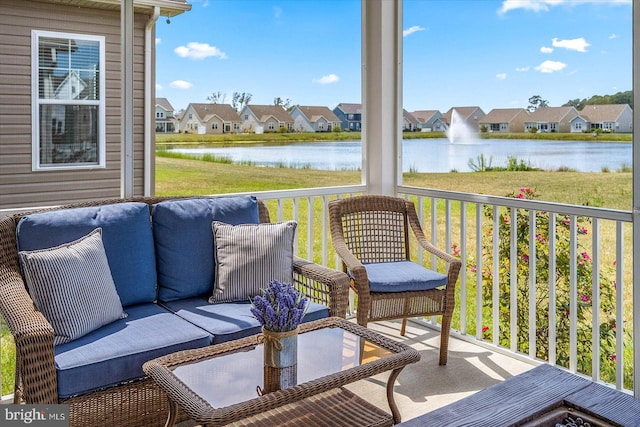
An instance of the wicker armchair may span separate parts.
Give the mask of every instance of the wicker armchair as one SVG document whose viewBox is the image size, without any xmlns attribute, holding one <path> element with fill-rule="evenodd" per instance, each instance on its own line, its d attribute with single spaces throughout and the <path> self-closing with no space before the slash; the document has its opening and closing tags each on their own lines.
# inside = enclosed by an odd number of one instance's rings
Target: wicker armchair
<svg viewBox="0 0 640 427">
<path fill-rule="evenodd" d="M 15 340 L 16 350 L 16 378 L 13 403 L 44 404 L 69 404 L 71 426 L 161 426 L 165 424 L 168 411 L 168 400 L 164 392 L 148 377 L 63 399 L 58 396 L 56 367 L 54 357 L 53 328 L 36 308 L 28 292 L 19 267 L 16 239 L 16 225 L 26 212 L 0 218 L 0 313 L 5 320 Z M 342 273 L 294 256 L 294 284 L 313 301 L 327 305 L 332 316 L 345 317 L 348 294 L 348 278 Z M 128 199 L 119 199 L 95 201 L 60 207 L 55 209 L 102 205 L 129 201 L 146 202 L 151 210 L 153 204 L 173 198 L 169 197 L 139 197 Z M 259 218 L 261 223 L 270 222 L 269 211 L 263 202 L 259 200 Z M 185 419 L 182 412 L 178 418 Z"/>
<path fill-rule="evenodd" d="M 366 195 L 336 200 L 329 203 L 330 226 L 333 245 L 342 262 L 343 270 L 351 276 L 351 286 L 357 295 L 357 323 L 365 327 L 369 321 L 403 319 L 401 335 L 405 334 L 406 320 L 410 317 L 442 315 L 441 343 L 439 365 L 446 365 L 449 333 L 455 298 L 455 286 L 461 266 L 460 260 L 433 246 L 424 236 L 413 202 L 399 198 L 377 195 Z M 409 229 L 418 241 L 418 247 L 445 261 L 449 265 L 446 275 L 429 270 L 410 261 Z"/>
</svg>

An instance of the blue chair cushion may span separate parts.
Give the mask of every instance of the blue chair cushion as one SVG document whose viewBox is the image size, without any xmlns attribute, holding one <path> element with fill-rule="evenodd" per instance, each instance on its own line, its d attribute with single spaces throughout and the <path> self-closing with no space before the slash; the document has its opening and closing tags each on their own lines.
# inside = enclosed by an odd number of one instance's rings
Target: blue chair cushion
<svg viewBox="0 0 640 427">
<path fill-rule="evenodd" d="M 156 299 L 156 267 L 153 238 L 148 205 L 144 203 L 127 202 L 98 206 L 68 209 L 38 213 L 23 217 L 17 227 L 18 251 L 30 251 L 54 247 L 74 241 L 88 234 L 96 228 L 101 228 L 103 244 L 115 286 L 123 306 L 151 302 Z"/>
<path fill-rule="evenodd" d="M 416 291 L 428 290 L 443 286 L 447 284 L 448 279 L 446 275 L 430 270 L 418 264 L 411 261 L 399 261 L 397 262 L 388 262 L 364 264 L 369 281 L 371 292 L 393 292 Z"/>
<path fill-rule="evenodd" d="M 58 393 L 61 399 L 145 376 L 142 370 L 143 363 L 154 358 L 182 350 L 204 347 L 211 343 L 211 336 L 205 331 L 178 317 L 156 304 L 150 303 L 128 307 L 128 317 L 114 322 L 69 343 L 59 345 L 54 348 L 56 369 L 58 378 Z"/>
<path fill-rule="evenodd" d="M 259 222 L 257 198 L 250 196 L 234 197 L 200 198 L 165 201 L 154 205 L 152 213 L 157 262 L 159 291 L 158 296 L 159 301 L 170 301 L 193 297 L 212 292 L 214 280 L 214 250 L 212 224 L 214 220 L 234 225 Z"/>
<path fill-rule="evenodd" d="M 210 304 L 206 297 L 200 297 L 163 303 L 165 307 L 184 319 L 212 334 L 214 344 L 225 342 L 260 333 L 261 325 L 250 312 L 251 302 L 235 302 Z M 312 302 L 302 321 L 307 322 L 324 318 L 329 316 L 329 310 L 326 306 Z"/>
</svg>

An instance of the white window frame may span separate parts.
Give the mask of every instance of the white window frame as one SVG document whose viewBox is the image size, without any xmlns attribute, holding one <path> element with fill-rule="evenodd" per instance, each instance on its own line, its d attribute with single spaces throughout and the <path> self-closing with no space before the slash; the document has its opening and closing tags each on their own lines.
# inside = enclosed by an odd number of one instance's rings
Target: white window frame
<svg viewBox="0 0 640 427">
<path fill-rule="evenodd" d="M 32 78 L 31 82 L 32 92 L 32 171 L 89 169 L 106 168 L 106 118 L 105 107 L 106 103 L 105 82 L 106 67 L 105 60 L 105 52 L 106 40 L 105 36 L 91 35 L 74 33 L 31 30 L 31 68 Z M 87 41 L 97 41 L 99 45 L 99 100 L 94 100 L 49 100 L 41 100 L 39 96 L 39 40 L 44 37 L 49 38 L 72 39 Z M 97 145 L 96 149 L 97 162 L 79 163 L 41 164 L 40 153 L 40 103 L 66 105 L 77 105 L 98 106 L 98 114 Z"/>
</svg>

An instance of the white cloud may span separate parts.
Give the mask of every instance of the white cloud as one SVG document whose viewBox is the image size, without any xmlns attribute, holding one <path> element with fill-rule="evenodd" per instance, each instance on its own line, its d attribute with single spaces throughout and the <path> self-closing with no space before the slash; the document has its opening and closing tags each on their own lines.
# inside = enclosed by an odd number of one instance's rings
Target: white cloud
<svg viewBox="0 0 640 427">
<path fill-rule="evenodd" d="M 534 11 L 536 12 L 547 11 L 549 10 L 548 5 L 549 1 L 541 0 L 503 0 L 502 5 L 498 12 L 501 14 L 503 14 L 513 10 L 521 9 Z"/>
<path fill-rule="evenodd" d="M 156 84 L 156 90 L 158 90 L 158 91 L 163 89 L 163 86 L 159 84 Z"/>
<path fill-rule="evenodd" d="M 530 66 L 525 66 L 523 67 L 517 67 L 515 70 L 518 72 L 526 72 L 530 70 Z"/>
<path fill-rule="evenodd" d="M 609 37 L 609 39 L 615 39 L 619 38 L 619 35 L 615 34 L 611 34 Z"/>
<path fill-rule="evenodd" d="M 552 73 L 557 71 L 561 71 L 563 69 L 568 65 L 566 64 L 558 61 L 554 61 L 546 60 L 538 66 L 535 67 L 536 70 L 541 72 L 544 73 Z"/>
<path fill-rule="evenodd" d="M 218 48 L 205 43 L 194 42 L 190 42 L 185 46 L 180 46 L 174 49 L 174 52 L 181 57 L 185 58 L 194 59 L 204 59 L 211 56 L 218 57 L 221 59 L 226 59 L 227 55 L 222 51 Z"/>
<path fill-rule="evenodd" d="M 172 82 L 168 85 L 172 88 L 177 89 L 188 89 L 192 87 L 192 83 L 182 80 L 176 80 Z"/>
<path fill-rule="evenodd" d="M 505 80 L 507 78 L 507 74 L 505 73 L 498 73 L 500 74 L 496 74 L 496 78 L 500 80 Z"/>
<path fill-rule="evenodd" d="M 161 43 L 161 38 L 156 38 L 155 40 L 155 44 L 157 45 Z"/>
<path fill-rule="evenodd" d="M 332 73 L 324 76 L 318 79 L 314 79 L 313 81 L 314 83 L 325 84 L 330 84 L 337 83 L 339 80 L 339 76 L 336 76 L 338 75 Z"/>
<path fill-rule="evenodd" d="M 412 26 L 407 29 L 403 30 L 403 37 L 407 37 L 407 36 L 412 34 L 416 32 L 425 31 L 425 28 L 422 27 L 418 25 L 414 26 Z"/>
<path fill-rule="evenodd" d="M 632 0 L 503 0 L 501 8 L 498 11 L 499 14 L 504 14 L 512 10 L 522 9 L 537 12 L 547 12 L 552 7 L 563 5 L 570 7 L 588 3 L 597 4 L 607 3 L 617 5 L 631 5 Z"/>
<path fill-rule="evenodd" d="M 281 17 L 283 13 L 283 9 L 282 8 L 278 6 L 274 6 L 273 9 L 274 17 L 277 19 Z"/>
<path fill-rule="evenodd" d="M 540 52 L 545 54 L 552 53 L 554 49 L 551 47 L 542 46 L 540 49 Z"/>
<path fill-rule="evenodd" d="M 586 48 L 591 45 L 582 37 L 574 39 L 560 40 L 556 38 L 552 38 L 552 45 L 555 47 L 563 48 L 580 52 L 587 52 Z"/>
</svg>

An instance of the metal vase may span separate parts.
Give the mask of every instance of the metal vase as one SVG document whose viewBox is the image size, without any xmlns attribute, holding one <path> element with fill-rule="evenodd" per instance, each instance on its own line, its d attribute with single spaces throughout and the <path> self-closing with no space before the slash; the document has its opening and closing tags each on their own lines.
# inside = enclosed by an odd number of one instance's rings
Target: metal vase
<svg viewBox="0 0 640 427">
<path fill-rule="evenodd" d="M 298 327 L 294 331 L 282 332 L 274 332 L 263 329 L 264 343 L 264 362 L 265 366 L 276 368 L 284 368 L 293 366 L 297 364 L 297 353 Z"/>
<path fill-rule="evenodd" d="M 286 389 L 297 385 L 297 365 L 284 368 L 276 368 L 264 365 L 264 382 L 263 387 L 258 394 L 262 395 L 276 391 Z"/>
</svg>

